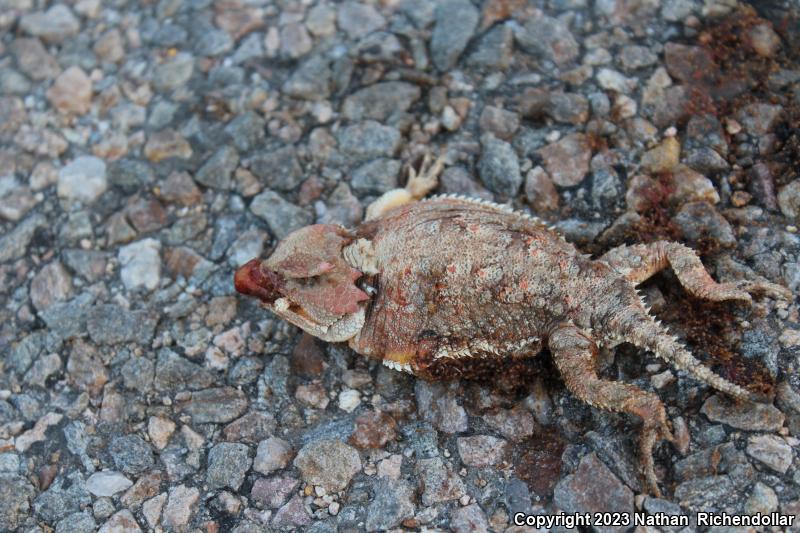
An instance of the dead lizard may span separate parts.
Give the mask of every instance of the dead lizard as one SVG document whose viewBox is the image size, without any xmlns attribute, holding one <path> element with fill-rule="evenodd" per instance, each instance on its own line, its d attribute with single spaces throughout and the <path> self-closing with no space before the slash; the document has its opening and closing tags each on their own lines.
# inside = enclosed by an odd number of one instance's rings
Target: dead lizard
<svg viewBox="0 0 800 533">
<path fill-rule="evenodd" d="M 715 283 L 693 250 L 679 243 L 665 241 L 615 248 L 593 261 L 538 220 L 491 202 L 448 196 L 423 199 L 435 186 L 443 164 L 441 159 L 432 164 L 427 159 L 419 175 L 412 172 L 406 188 L 388 192 L 368 208 L 366 220 L 352 231 L 337 225 L 313 225 L 297 230 L 281 241 L 267 260 L 254 259 L 235 272 L 236 291 L 259 298 L 269 310 L 314 336 L 329 342 L 347 342 L 355 352 L 384 361 L 385 365 L 429 380 L 456 376 L 452 370 L 491 359 L 532 357 L 547 345 L 569 391 L 591 406 L 636 415 L 643 421 L 638 453 L 649 492 L 660 495 L 651 451 L 662 438 L 674 442 L 663 404 L 655 394 L 621 382 L 599 378 L 597 370 L 598 347 L 628 342 L 648 350 L 714 388 L 736 398 L 751 399 L 751 393 L 706 368 L 650 315 L 635 286 L 670 265 L 688 293 L 707 300 L 751 302 L 751 293 L 790 298 L 787 288 L 765 282 Z"/>
</svg>

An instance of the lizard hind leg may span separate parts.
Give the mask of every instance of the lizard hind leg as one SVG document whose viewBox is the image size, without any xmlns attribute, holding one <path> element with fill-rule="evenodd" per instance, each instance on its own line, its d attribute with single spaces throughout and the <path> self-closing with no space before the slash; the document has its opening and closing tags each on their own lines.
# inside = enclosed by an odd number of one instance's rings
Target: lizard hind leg
<svg viewBox="0 0 800 533">
<path fill-rule="evenodd" d="M 773 298 L 792 299 L 792 294 L 787 288 L 765 281 L 752 281 L 748 280 L 726 283 L 718 283 L 709 275 L 700 259 L 692 249 L 679 243 L 666 241 L 658 241 L 652 243 L 614 248 L 600 258 L 629 281 L 635 284 L 641 283 L 668 266 L 671 266 L 682 286 L 695 297 L 712 301 L 721 301 L 734 300 L 750 303 L 752 294 L 764 294 Z"/>
<path fill-rule="evenodd" d="M 594 407 L 636 415 L 642 419 L 643 427 L 639 442 L 639 452 L 641 467 L 649 492 L 656 496 L 660 494 L 654 469 L 653 450 L 656 444 L 664 439 L 674 443 L 674 438 L 669 427 L 664 406 L 656 395 L 629 384 L 600 378 L 597 374 L 596 358 L 597 348 L 594 342 L 588 334 L 572 324 L 561 324 L 550 333 L 548 344 L 553 356 L 554 361 L 565 382 L 567 389 L 583 401 Z"/>
</svg>

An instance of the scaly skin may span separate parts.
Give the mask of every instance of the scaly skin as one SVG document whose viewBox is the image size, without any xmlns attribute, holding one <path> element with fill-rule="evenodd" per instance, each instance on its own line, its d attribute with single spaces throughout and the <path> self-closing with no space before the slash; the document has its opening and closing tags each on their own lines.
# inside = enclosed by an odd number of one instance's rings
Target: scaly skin
<svg viewBox="0 0 800 533">
<path fill-rule="evenodd" d="M 537 220 L 492 203 L 453 197 L 440 197 L 414 202 L 433 188 L 441 163 L 411 180 L 406 189 L 387 194 L 370 207 L 368 220 L 352 231 L 329 225 L 308 226 L 286 237 L 266 261 L 253 260 L 237 272 L 236 285 L 238 291 L 257 297 L 272 311 L 315 336 L 330 341 L 347 341 L 354 351 L 425 379 L 455 378 L 472 364 L 484 365 L 492 359 L 533 357 L 546 345 L 571 392 L 594 407 L 636 415 L 644 422 L 639 446 L 643 472 L 650 493 L 660 495 L 651 452 L 660 439 L 673 440 L 663 405 L 657 396 L 629 384 L 599 378 L 595 367 L 599 344 L 612 347 L 624 341 L 649 350 L 703 382 L 736 398 L 749 399 L 751 394 L 702 365 L 648 314 L 634 286 L 670 264 L 687 292 L 704 299 L 750 301 L 750 293 L 766 292 L 773 296 L 792 297 L 785 288 L 767 283 L 718 284 L 710 277 L 693 251 L 679 244 L 664 242 L 614 249 L 598 260 L 591 260 Z"/>
</svg>

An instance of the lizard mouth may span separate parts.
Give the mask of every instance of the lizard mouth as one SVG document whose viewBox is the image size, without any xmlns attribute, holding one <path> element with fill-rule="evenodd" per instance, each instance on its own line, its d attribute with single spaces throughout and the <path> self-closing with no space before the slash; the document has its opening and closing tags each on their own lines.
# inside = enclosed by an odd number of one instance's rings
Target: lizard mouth
<svg viewBox="0 0 800 533">
<path fill-rule="evenodd" d="M 236 291 L 242 294 L 255 297 L 267 304 L 271 305 L 282 296 L 282 290 L 284 287 L 284 279 L 277 273 L 269 269 L 263 267 L 261 261 L 257 259 L 253 259 L 241 267 L 235 272 L 234 279 L 234 284 Z"/>
</svg>

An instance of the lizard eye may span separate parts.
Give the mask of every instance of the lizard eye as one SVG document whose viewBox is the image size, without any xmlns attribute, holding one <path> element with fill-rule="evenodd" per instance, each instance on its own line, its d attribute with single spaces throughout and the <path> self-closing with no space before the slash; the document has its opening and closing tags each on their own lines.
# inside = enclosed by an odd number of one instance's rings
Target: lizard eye
<svg viewBox="0 0 800 533">
<path fill-rule="evenodd" d="M 281 291 L 284 285 L 284 280 L 279 274 L 269 269 L 263 268 L 259 259 L 253 259 L 238 269 L 235 274 L 234 279 L 235 288 L 239 293 L 256 297 L 266 303 L 271 304 L 276 300 L 282 296 Z"/>
<path fill-rule="evenodd" d="M 363 279 L 358 281 L 357 286 L 369 296 L 372 297 L 377 293 L 377 289 L 373 286 L 368 283 Z"/>
</svg>

